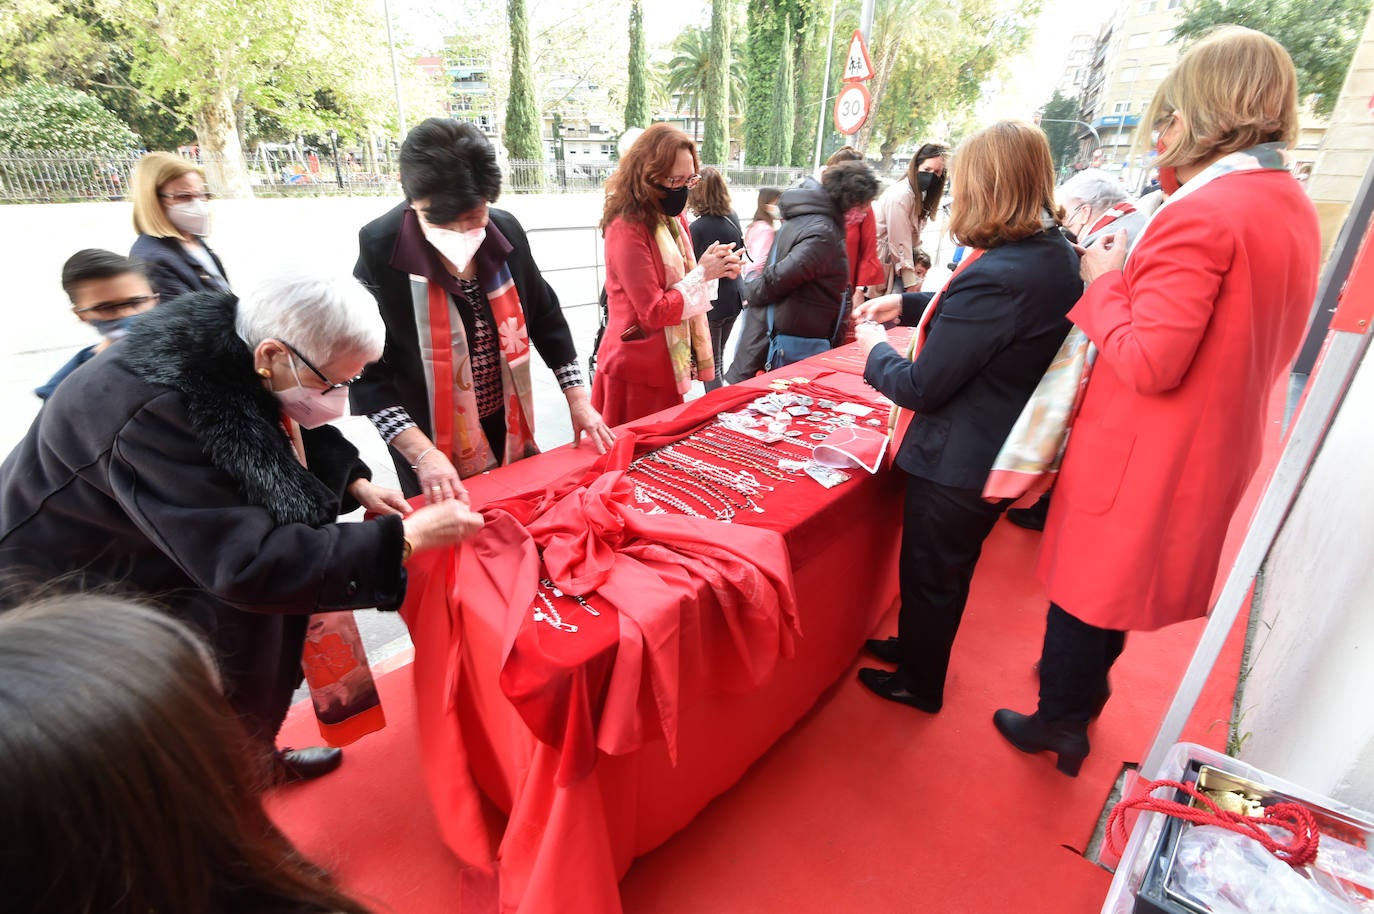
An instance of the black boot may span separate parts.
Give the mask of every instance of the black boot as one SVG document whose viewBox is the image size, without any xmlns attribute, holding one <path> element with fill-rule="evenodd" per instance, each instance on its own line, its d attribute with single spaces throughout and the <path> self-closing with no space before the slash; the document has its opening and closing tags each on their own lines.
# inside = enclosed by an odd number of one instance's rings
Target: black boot
<svg viewBox="0 0 1374 914">
<path fill-rule="evenodd" d="M 898 637 L 889 637 L 884 639 L 868 639 L 865 643 L 865 650 L 870 654 L 885 663 L 894 664 L 900 664 L 901 658 Z"/>
<path fill-rule="evenodd" d="M 1029 753 L 1052 751 L 1057 753 L 1057 769 L 1067 775 L 1076 777 L 1090 749 L 1085 723 L 1066 721 L 1049 722 L 1042 719 L 1039 714 L 1023 715 L 1007 709 L 1000 709 L 994 713 L 993 722 L 1000 733 L 1017 749 Z"/>
<path fill-rule="evenodd" d="M 279 783 L 292 783 L 317 778 L 333 771 L 339 767 L 342 761 L 342 749 L 328 747 L 307 747 L 300 749 L 287 748 L 274 752 L 274 770 L 275 780 Z"/>
<path fill-rule="evenodd" d="M 1050 493 L 1046 492 L 1034 505 L 1027 508 L 1010 508 L 1006 513 L 1007 520 L 1021 528 L 1037 531 L 1043 531 L 1045 525 L 1050 504 Z"/>
</svg>

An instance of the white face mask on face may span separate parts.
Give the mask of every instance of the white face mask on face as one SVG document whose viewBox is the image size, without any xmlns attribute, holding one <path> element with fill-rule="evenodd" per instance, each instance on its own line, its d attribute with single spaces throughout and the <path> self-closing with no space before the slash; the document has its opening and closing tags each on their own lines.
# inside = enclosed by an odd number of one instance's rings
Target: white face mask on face
<svg viewBox="0 0 1374 914">
<path fill-rule="evenodd" d="M 178 230 L 197 237 L 204 237 L 208 235 L 210 213 L 208 203 L 202 200 L 193 200 L 188 202 L 170 205 L 166 209 L 169 220 Z"/>
<path fill-rule="evenodd" d="M 433 226 L 421 222 L 426 239 L 460 272 L 465 271 L 486 237 L 485 227 L 460 232 Z"/>
<path fill-rule="evenodd" d="M 307 388 L 300 384 L 300 378 L 293 359 L 291 364 L 298 386 L 272 392 L 278 399 L 284 413 L 305 429 L 312 429 L 349 414 L 349 392 L 347 386 L 323 391 Z"/>
</svg>

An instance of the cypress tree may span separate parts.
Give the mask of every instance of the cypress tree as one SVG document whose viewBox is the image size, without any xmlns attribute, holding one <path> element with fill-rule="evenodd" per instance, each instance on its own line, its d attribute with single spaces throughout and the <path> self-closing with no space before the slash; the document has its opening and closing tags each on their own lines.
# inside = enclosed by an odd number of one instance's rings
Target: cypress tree
<svg viewBox="0 0 1374 914">
<path fill-rule="evenodd" d="M 773 92 L 773 101 L 770 120 L 767 165 L 786 165 L 790 163 L 793 143 L 795 114 L 795 103 L 793 77 L 793 39 L 791 14 L 784 14 L 784 22 L 778 52 L 778 63 Z"/>
<path fill-rule="evenodd" d="M 525 0 L 508 0 L 511 54 L 510 92 L 507 105 L 504 142 L 511 159 L 543 163 L 544 153 L 541 138 L 541 122 L 535 96 L 529 44 L 529 32 Z M 536 168 L 528 168 L 529 174 L 523 175 L 517 183 L 523 187 L 537 190 L 543 187 L 543 164 Z"/>
<path fill-rule="evenodd" d="M 644 41 L 642 0 L 632 0 L 629 21 L 629 40 L 628 83 L 624 127 L 648 127 L 651 119 L 646 79 L 647 53 Z"/>
<path fill-rule="evenodd" d="M 710 65 L 705 84 L 705 119 L 701 158 L 704 163 L 723 165 L 728 158 L 729 146 L 728 110 L 730 58 L 731 53 L 729 27 L 729 0 L 713 0 L 710 43 Z"/>
</svg>

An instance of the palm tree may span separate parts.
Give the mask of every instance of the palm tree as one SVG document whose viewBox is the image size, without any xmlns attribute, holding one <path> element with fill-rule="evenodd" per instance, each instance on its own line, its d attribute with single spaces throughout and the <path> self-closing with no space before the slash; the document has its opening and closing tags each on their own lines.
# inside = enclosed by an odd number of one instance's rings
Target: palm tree
<svg viewBox="0 0 1374 914">
<path fill-rule="evenodd" d="M 700 109 L 706 95 L 712 60 L 710 30 L 702 27 L 688 27 L 675 39 L 672 48 L 676 55 L 669 61 L 665 89 L 670 98 L 676 96 L 676 110 L 680 113 L 685 106 L 690 109 L 693 127 L 689 132 L 694 134 L 700 122 Z M 733 37 L 729 77 L 730 111 L 735 111 L 743 104 L 745 81 L 743 63 L 744 55 L 743 46 L 737 31 Z"/>
</svg>

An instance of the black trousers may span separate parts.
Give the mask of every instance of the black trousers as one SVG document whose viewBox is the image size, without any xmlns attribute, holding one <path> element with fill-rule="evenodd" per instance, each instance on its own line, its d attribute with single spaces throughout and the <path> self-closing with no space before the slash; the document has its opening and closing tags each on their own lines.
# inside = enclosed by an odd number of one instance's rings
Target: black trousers
<svg viewBox="0 0 1374 914">
<path fill-rule="evenodd" d="M 970 584 L 983 544 L 1008 502 L 990 503 L 982 498 L 981 491 L 946 486 L 908 475 L 899 568 L 901 603 L 898 634 L 901 659 L 899 670 L 908 688 L 923 699 L 936 704 L 941 702 L 953 644 L 968 597 Z"/>
<path fill-rule="evenodd" d="M 743 309 L 742 314 L 743 320 L 740 337 L 737 344 L 734 358 L 725 377 L 726 381 L 731 384 L 736 384 L 751 378 L 764 369 L 769 346 L 766 309 L 761 307 Z"/>
<path fill-rule="evenodd" d="M 708 324 L 710 333 L 716 372 L 716 378 L 711 381 L 704 382 L 704 387 L 707 392 L 716 389 L 723 385 L 726 372 L 726 367 L 723 362 L 723 356 L 728 339 L 739 314 L 720 320 L 712 320 L 708 315 Z"/>
<path fill-rule="evenodd" d="M 1044 720 L 1086 723 L 1096 714 L 1108 693 L 1108 674 L 1124 647 L 1126 632 L 1099 628 L 1082 621 L 1052 602 L 1048 610 L 1045 636 L 1040 664 L 1040 691 L 1038 713 Z"/>
</svg>

